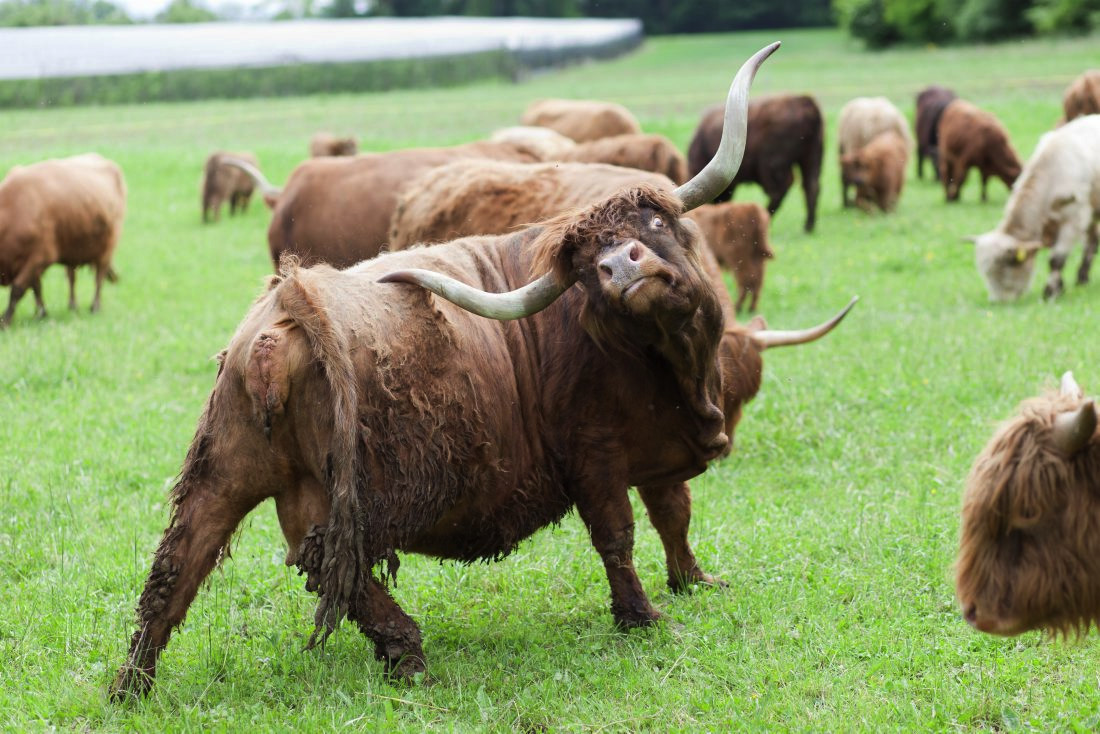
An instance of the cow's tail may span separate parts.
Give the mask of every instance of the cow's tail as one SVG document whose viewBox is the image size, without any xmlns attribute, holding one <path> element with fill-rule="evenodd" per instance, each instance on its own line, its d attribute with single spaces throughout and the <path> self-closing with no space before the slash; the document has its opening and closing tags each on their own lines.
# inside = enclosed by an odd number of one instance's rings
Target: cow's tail
<svg viewBox="0 0 1100 734">
<path fill-rule="evenodd" d="M 317 273 L 299 267 L 297 259 L 290 256 L 280 263 L 282 282 L 276 286 L 280 306 L 306 336 L 312 360 L 321 367 L 331 392 L 331 437 L 324 468 L 324 481 L 331 505 L 329 526 L 321 530 L 323 550 L 318 568 L 306 569 L 311 576 L 317 573 L 316 586 L 321 596 L 315 616 L 315 628 L 308 646 L 326 638 L 346 614 L 357 590 L 361 590 L 373 563 L 365 549 L 362 506 L 357 488 L 360 469 L 357 449 L 359 434 L 357 382 L 345 332 L 330 320 L 326 301 L 316 286 Z"/>
</svg>

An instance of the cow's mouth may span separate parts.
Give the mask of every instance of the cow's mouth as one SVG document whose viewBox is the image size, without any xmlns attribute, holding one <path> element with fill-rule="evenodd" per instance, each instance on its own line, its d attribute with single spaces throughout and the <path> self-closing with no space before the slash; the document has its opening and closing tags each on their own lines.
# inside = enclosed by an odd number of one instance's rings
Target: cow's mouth
<svg viewBox="0 0 1100 734">
<path fill-rule="evenodd" d="M 639 298 L 651 300 L 672 287 L 673 281 L 670 275 L 666 273 L 654 273 L 656 274 L 641 275 L 626 286 L 621 292 L 620 298 L 623 303 L 628 305 Z"/>
</svg>

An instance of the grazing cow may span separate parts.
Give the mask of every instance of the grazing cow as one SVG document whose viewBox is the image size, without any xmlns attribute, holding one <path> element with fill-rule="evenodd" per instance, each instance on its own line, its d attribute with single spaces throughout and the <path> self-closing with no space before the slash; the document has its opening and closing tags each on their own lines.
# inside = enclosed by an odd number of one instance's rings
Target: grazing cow
<svg viewBox="0 0 1100 734">
<path fill-rule="evenodd" d="M 686 159 L 669 139 L 661 135 L 638 134 L 614 136 L 576 145 L 560 152 L 552 159 L 564 161 L 602 163 L 638 169 L 663 174 L 678 185 L 688 180 Z"/>
<path fill-rule="evenodd" d="M 255 155 L 249 152 L 236 152 L 218 151 L 211 154 L 205 162 L 202 189 L 202 219 L 204 223 L 219 220 L 221 205 L 228 200 L 230 215 L 246 212 L 254 187 L 253 178 L 234 164 L 228 163 L 227 159 L 245 162 L 252 166 L 259 166 L 258 161 Z"/>
<path fill-rule="evenodd" d="M 628 109 L 619 104 L 590 100 L 544 99 L 530 104 L 521 117 L 521 125 L 548 127 L 577 142 L 586 142 L 612 136 L 641 133 L 643 129 Z"/>
<path fill-rule="evenodd" d="M 1010 144 L 1007 132 L 1001 123 L 991 114 L 962 99 L 957 99 L 948 103 L 941 116 L 938 130 L 940 154 L 940 175 L 948 202 L 957 201 L 963 184 L 971 167 L 976 167 L 981 177 L 981 201 L 987 201 L 987 181 L 992 176 L 998 176 L 1010 190 L 1021 170 L 1019 158 Z"/>
<path fill-rule="evenodd" d="M 1063 99 L 1064 122 L 1068 122 L 1078 117 L 1087 115 L 1100 114 L 1100 69 L 1092 69 L 1084 72 L 1067 87 Z"/>
<path fill-rule="evenodd" d="M 532 533 L 577 508 L 605 565 L 614 620 L 622 628 L 652 625 L 658 618 L 632 566 L 633 520 L 627 489 L 636 485 L 666 548 L 673 589 L 714 580 L 699 569 L 687 541 L 691 499 L 685 482 L 730 449 L 729 430 L 738 417 L 726 400 L 739 386 L 724 382 L 723 360 L 741 358 L 723 350 L 723 332 L 732 328 L 765 347 L 793 336 L 724 324 L 724 308 L 703 263 L 698 234 L 678 217 L 726 186 L 743 152 L 746 97 L 751 78 L 776 43 L 747 62 L 730 87 L 730 137 L 713 166 L 673 192 L 648 186 L 627 190 L 586 208 L 512 235 L 474 238 L 384 255 L 340 272 L 324 265 L 304 270 L 289 261 L 250 310 L 220 358 L 217 379 L 172 495 L 173 511 L 138 604 L 138 628 L 111 691 L 115 699 L 149 690 L 160 653 L 247 512 L 272 497 L 288 546 L 287 563 L 297 565 L 320 597 L 311 644 L 327 636 L 346 615 L 372 640 L 390 675 L 403 679 L 425 670 L 420 631 L 385 588 L 398 572 L 397 550 L 466 561 L 501 559 Z M 759 357 L 752 370 L 738 380 L 759 383 Z"/>
<path fill-rule="evenodd" d="M 916 103 L 915 129 L 917 141 L 917 177 L 923 179 L 924 162 L 926 158 L 930 160 L 936 181 L 940 179 L 938 126 L 940 118 L 946 105 L 958 97 L 954 91 L 938 85 L 932 85 L 922 90 L 917 96 Z"/>
<path fill-rule="evenodd" d="M 36 316 L 46 316 L 40 278 L 49 265 L 60 263 L 66 267 L 69 286 L 69 308 L 76 310 L 75 271 L 79 265 L 92 265 L 95 269 L 95 288 L 91 311 L 99 311 L 101 286 L 104 278 L 116 280 L 110 263 L 120 235 L 126 204 L 126 187 L 121 170 L 115 163 L 96 154 L 86 154 L 62 159 L 52 159 L 25 166 L 15 166 L 0 183 L 0 285 L 11 285 L 9 305 L 0 320 L 0 329 L 10 325 L 16 306 L 27 289 L 32 289 L 36 303 Z"/>
<path fill-rule="evenodd" d="M 748 138 L 743 164 L 729 188 L 716 197 L 717 202 L 730 200 L 738 183 L 757 182 L 769 197 L 768 210 L 773 217 L 794 181 L 792 168 L 797 165 L 800 171 L 806 206 L 805 231 L 812 233 L 815 223 L 824 137 L 823 117 L 819 106 L 812 97 L 803 95 L 781 95 L 753 100 L 749 108 Z M 721 134 L 721 107 L 714 107 L 705 111 L 690 143 L 688 154 L 688 174 L 694 176 L 714 154 Z"/>
<path fill-rule="evenodd" d="M 905 170 L 909 154 L 910 142 L 892 130 L 877 135 L 867 144 L 855 151 L 842 156 L 840 161 L 844 179 L 856 187 L 855 204 L 866 211 L 870 211 L 874 205 L 886 213 L 894 210 L 904 184 Z"/>
<path fill-rule="evenodd" d="M 738 296 L 733 309 L 739 313 L 747 299 L 751 298 L 748 308 L 750 312 L 755 311 L 762 289 L 767 260 L 774 258 L 768 235 L 770 217 L 765 209 L 757 203 L 741 202 L 725 202 L 718 204 L 703 205 L 688 213 L 688 217 L 696 222 L 719 263 L 732 272 L 738 285 Z"/>
<path fill-rule="evenodd" d="M 1087 632 L 1093 623 L 1100 623 L 1100 440 L 1095 401 L 1086 398 L 1068 371 L 1062 378 L 1060 390 L 1023 402 L 1017 415 L 1001 426 L 976 459 L 968 477 L 963 502 L 960 547 L 956 568 L 956 592 L 965 618 L 974 628 L 987 633 L 1008 636 L 1042 628 L 1054 633 Z"/>
<path fill-rule="evenodd" d="M 358 146 L 356 138 L 351 136 L 341 138 L 327 132 L 319 132 L 312 136 L 309 148 L 311 157 L 338 156 L 355 156 L 358 152 Z"/>
<path fill-rule="evenodd" d="M 844 164 L 845 159 L 854 160 L 855 154 L 885 132 L 893 132 L 903 140 L 907 154 L 912 139 L 907 122 L 903 114 L 886 97 L 858 97 L 845 104 L 841 110 L 838 125 L 838 148 L 841 164 L 842 207 L 851 206 L 848 190 L 855 182 L 848 175 L 848 170 Z"/>
<path fill-rule="evenodd" d="M 986 283 L 990 299 L 996 301 L 1014 300 L 1027 291 L 1034 273 L 1036 253 L 1043 247 L 1051 247 L 1050 274 L 1043 293 L 1044 299 L 1058 296 L 1064 289 L 1061 271 L 1073 246 L 1084 237 L 1088 239 L 1077 276 L 1077 284 L 1085 284 L 1100 240 L 1100 114 L 1078 118 L 1043 136 L 1012 189 L 1001 220 L 995 229 L 973 239 L 977 266 Z"/>
</svg>

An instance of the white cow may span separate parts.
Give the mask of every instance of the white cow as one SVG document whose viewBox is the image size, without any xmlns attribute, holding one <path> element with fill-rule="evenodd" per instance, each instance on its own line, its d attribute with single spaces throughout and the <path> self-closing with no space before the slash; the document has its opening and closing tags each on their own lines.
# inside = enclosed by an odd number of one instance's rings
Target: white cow
<svg viewBox="0 0 1100 734">
<path fill-rule="evenodd" d="M 1087 233 L 1087 244 L 1077 277 L 1078 284 L 1087 283 L 1090 267 L 1097 250 L 1100 221 L 1100 115 L 1087 115 L 1076 119 L 1042 137 L 1012 189 L 1001 221 L 995 229 L 974 238 L 977 268 L 985 280 L 990 299 L 996 301 L 1015 300 L 1027 290 L 1034 274 L 1036 255 L 1041 247 L 1051 247 L 1050 274 L 1043 293 L 1045 299 L 1063 293 L 1062 269 L 1070 251 Z"/>
</svg>

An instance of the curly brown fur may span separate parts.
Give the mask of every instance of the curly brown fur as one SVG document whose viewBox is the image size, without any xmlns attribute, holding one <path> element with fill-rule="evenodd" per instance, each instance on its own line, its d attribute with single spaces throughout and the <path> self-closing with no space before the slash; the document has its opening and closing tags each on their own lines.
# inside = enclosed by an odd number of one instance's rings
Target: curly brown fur
<svg viewBox="0 0 1100 734">
<path fill-rule="evenodd" d="M 957 595 L 971 621 L 980 629 L 1001 634 L 1015 634 L 1040 627 L 1054 633 L 1084 632 L 1100 618 L 1100 437 L 1093 435 L 1083 450 L 1068 458 L 1051 445 L 1049 438 L 1054 419 L 1060 413 L 1081 407 L 1082 399 L 1051 393 L 1023 402 L 1018 415 L 1003 424 L 977 458 L 967 480 L 962 511 L 960 547 L 956 568 Z"/>
</svg>

